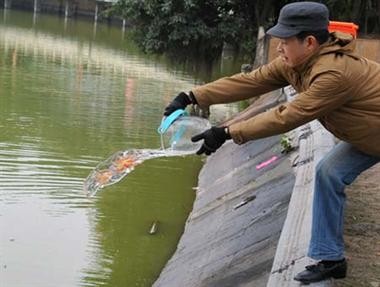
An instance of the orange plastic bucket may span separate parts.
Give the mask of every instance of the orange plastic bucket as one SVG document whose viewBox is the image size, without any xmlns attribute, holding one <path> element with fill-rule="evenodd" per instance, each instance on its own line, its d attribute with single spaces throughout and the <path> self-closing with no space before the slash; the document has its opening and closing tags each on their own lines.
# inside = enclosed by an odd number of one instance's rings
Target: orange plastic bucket
<svg viewBox="0 0 380 287">
<path fill-rule="evenodd" d="M 336 31 L 345 33 L 350 34 L 355 38 L 357 37 L 357 31 L 359 28 L 359 26 L 353 23 L 349 22 L 330 21 L 329 24 L 328 28 L 329 32 L 333 32 Z"/>
</svg>

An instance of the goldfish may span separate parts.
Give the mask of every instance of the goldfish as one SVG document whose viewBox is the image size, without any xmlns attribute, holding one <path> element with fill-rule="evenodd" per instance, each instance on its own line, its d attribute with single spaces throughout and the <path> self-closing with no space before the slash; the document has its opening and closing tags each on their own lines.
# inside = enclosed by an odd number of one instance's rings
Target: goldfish
<svg viewBox="0 0 380 287">
<path fill-rule="evenodd" d="M 101 185 L 107 184 L 111 179 L 113 175 L 111 171 L 107 170 L 102 170 L 104 171 L 99 171 L 96 175 L 96 182 L 100 184 Z"/>
<path fill-rule="evenodd" d="M 131 156 L 127 156 L 125 157 L 121 157 L 117 159 L 114 163 L 114 165 L 118 173 L 125 171 L 126 169 L 130 169 L 134 167 L 137 163 L 135 158 Z"/>
</svg>

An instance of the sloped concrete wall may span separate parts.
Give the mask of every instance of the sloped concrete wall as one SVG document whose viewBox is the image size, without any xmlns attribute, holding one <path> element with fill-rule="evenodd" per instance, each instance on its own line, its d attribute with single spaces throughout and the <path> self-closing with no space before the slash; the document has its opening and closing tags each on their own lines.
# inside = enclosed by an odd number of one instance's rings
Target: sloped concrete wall
<svg viewBox="0 0 380 287">
<path fill-rule="evenodd" d="M 266 286 L 282 227 L 287 213 L 287 209 L 294 183 L 294 175 L 288 156 L 281 154 L 280 137 L 276 136 L 238 146 L 231 142 L 227 143 L 213 155 L 208 158 L 199 176 L 199 184 L 193 210 L 187 221 L 184 233 L 173 256 L 170 260 L 153 286 L 158 287 L 211 287 Z M 275 156 L 279 158 L 267 166 L 258 170 L 256 166 Z M 237 205 L 253 195 L 255 199 L 236 209 Z M 267 108 L 267 102 L 263 107 Z"/>
<path fill-rule="evenodd" d="M 273 260 L 278 240 L 285 218 L 290 197 L 294 182 L 294 176 L 286 156 L 281 156 L 279 143 L 280 137 L 273 137 L 253 142 L 239 147 L 232 143 L 226 145 L 208 159 L 200 174 L 196 200 L 194 204 L 194 208 L 187 222 L 185 231 L 180 241 L 176 252 L 162 272 L 159 278 L 153 286 L 159 287 L 196 286 L 218 287 L 229 286 L 233 287 L 242 286 L 266 286 Z M 256 166 L 274 155 L 279 155 L 279 159 L 267 167 L 260 170 L 256 170 Z M 249 196 L 257 196 L 254 200 L 237 209 L 233 208 Z"/>
</svg>

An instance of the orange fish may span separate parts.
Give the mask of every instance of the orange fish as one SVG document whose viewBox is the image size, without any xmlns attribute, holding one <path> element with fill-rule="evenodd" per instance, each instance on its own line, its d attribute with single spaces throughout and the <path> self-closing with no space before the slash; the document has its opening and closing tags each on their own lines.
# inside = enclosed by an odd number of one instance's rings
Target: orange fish
<svg viewBox="0 0 380 287">
<path fill-rule="evenodd" d="M 136 162 L 134 158 L 130 156 L 131 157 L 122 157 L 116 160 L 114 164 L 115 164 L 116 169 L 118 172 L 122 172 L 126 169 L 134 167 L 136 164 Z"/>
<path fill-rule="evenodd" d="M 109 170 L 105 170 L 103 171 L 99 171 L 96 175 L 96 181 L 102 185 L 103 185 L 109 182 L 112 177 L 112 172 L 108 171 Z"/>
</svg>

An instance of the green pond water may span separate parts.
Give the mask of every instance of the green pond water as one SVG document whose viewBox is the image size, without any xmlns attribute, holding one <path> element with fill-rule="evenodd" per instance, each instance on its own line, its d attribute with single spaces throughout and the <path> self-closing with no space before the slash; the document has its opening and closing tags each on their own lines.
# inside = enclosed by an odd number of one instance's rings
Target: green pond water
<svg viewBox="0 0 380 287">
<path fill-rule="evenodd" d="M 83 181 L 97 164 L 118 150 L 160 148 L 160 139 L 156 131 L 160 122 L 163 110 L 176 93 L 237 69 L 229 61 L 205 68 L 194 62 L 189 65 L 177 65 L 165 59 L 145 55 L 139 52 L 121 27 L 114 27 L 89 21 L 61 18 L 57 16 L 0 10 L 0 286 L 8 287 L 35 286 L 43 287 L 100 286 L 124 287 L 135 286 L 151 286 L 174 251 L 193 203 L 195 194 L 193 189 L 197 184 L 197 176 L 202 164 L 201 158 L 196 156 L 161 158 L 146 161 L 120 182 L 102 190 L 94 198 L 87 198 L 83 191 Z M 235 107 L 222 106 L 214 113 L 227 115 L 235 111 Z M 153 221 L 159 221 L 156 235 L 148 235 Z"/>
</svg>

